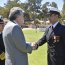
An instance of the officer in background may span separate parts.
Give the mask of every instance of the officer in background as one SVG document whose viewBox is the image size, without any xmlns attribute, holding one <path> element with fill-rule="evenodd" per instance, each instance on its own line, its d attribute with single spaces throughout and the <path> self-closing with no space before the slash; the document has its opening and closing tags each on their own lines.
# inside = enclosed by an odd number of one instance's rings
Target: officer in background
<svg viewBox="0 0 65 65">
<path fill-rule="evenodd" d="M 4 54 L 5 50 L 3 40 L 2 36 L 2 32 L 4 27 L 4 23 L 3 18 L 0 14 L 0 65 L 5 65 L 5 52 Z"/>
<path fill-rule="evenodd" d="M 49 20 L 52 25 L 48 28 L 47 28 L 45 33 L 43 37 L 37 42 L 36 43 L 35 45 L 34 45 L 36 49 L 40 46 L 41 46 L 45 43 L 47 42 L 48 44 L 48 54 L 47 52 L 48 56 L 48 65 L 65 65 L 65 26 L 61 25 L 59 21 L 60 15 L 60 13 L 57 8 L 51 7 L 49 13 Z M 43 52 L 44 52 L 44 51 L 43 50 Z M 44 64 L 43 63 L 43 65 L 44 65 Z"/>
</svg>

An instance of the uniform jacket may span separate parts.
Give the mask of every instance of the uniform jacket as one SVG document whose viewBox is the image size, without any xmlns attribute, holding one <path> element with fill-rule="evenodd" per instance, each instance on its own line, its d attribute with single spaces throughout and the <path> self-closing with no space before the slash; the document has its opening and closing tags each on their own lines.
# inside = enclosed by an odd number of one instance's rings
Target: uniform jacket
<svg viewBox="0 0 65 65">
<path fill-rule="evenodd" d="M 3 43 L 2 32 L 0 35 L 0 54 L 3 52 L 5 52 L 4 43 Z"/>
<path fill-rule="evenodd" d="M 4 51 L 5 54 L 5 49 L 2 36 L 2 32 L 0 35 L 0 56 L 1 56 Z M 3 57 L 0 57 L 0 61 L 0 65 L 4 65 L 5 63 L 5 59 L 1 59 Z M 5 56 L 4 55 L 4 57 L 5 57 Z"/>
<path fill-rule="evenodd" d="M 37 43 L 39 46 L 43 45 L 46 41 L 48 44 L 48 65 L 65 65 L 65 26 L 64 26 L 59 23 L 58 23 L 54 29 L 51 28 L 51 25 L 50 27 L 46 29 L 46 31 L 44 35 Z"/>
</svg>

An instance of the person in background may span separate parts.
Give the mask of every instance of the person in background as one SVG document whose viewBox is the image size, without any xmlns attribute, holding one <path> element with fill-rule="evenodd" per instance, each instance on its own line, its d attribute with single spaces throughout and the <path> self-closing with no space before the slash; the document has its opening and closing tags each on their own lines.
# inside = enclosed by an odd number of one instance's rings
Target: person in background
<svg viewBox="0 0 65 65">
<path fill-rule="evenodd" d="M 3 40 L 2 36 L 2 32 L 4 27 L 4 23 L 3 18 L 0 14 L 0 65 L 5 65 L 5 50 Z"/>
<path fill-rule="evenodd" d="M 51 24 L 51 26 L 49 26 L 46 30 L 44 35 L 41 39 L 36 42 L 35 47 L 36 49 L 41 46 L 45 43 L 47 42 L 48 44 L 48 50 L 47 54 L 48 58 L 47 56 L 48 60 L 48 65 L 65 65 L 65 26 L 60 23 L 59 21 L 60 15 L 61 17 L 59 10 L 57 8 L 53 7 L 51 7 L 49 13 L 48 12 L 49 18 L 49 20 Z M 44 52 L 44 51 L 43 50 L 43 52 Z M 44 64 L 43 63 L 43 65 L 44 65 Z"/>
</svg>

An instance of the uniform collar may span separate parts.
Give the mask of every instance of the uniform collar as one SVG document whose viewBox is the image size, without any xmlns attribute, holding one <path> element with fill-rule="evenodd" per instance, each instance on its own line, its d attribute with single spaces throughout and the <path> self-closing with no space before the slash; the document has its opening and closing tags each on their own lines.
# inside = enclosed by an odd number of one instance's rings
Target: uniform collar
<svg viewBox="0 0 65 65">
<path fill-rule="evenodd" d="M 54 29 L 56 26 L 59 22 L 56 22 L 56 23 L 52 25 Z"/>
</svg>

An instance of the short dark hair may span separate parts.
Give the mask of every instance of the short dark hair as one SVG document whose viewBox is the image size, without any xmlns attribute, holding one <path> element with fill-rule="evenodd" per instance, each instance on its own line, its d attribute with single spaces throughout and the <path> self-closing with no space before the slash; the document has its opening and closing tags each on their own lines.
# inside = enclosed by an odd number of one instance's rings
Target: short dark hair
<svg viewBox="0 0 65 65">
<path fill-rule="evenodd" d="M 15 20 L 18 15 L 23 15 L 23 12 L 21 10 L 17 10 L 15 11 L 12 13 L 11 13 L 9 17 L 10 21 L 11 21 Z"/>
</svg>

